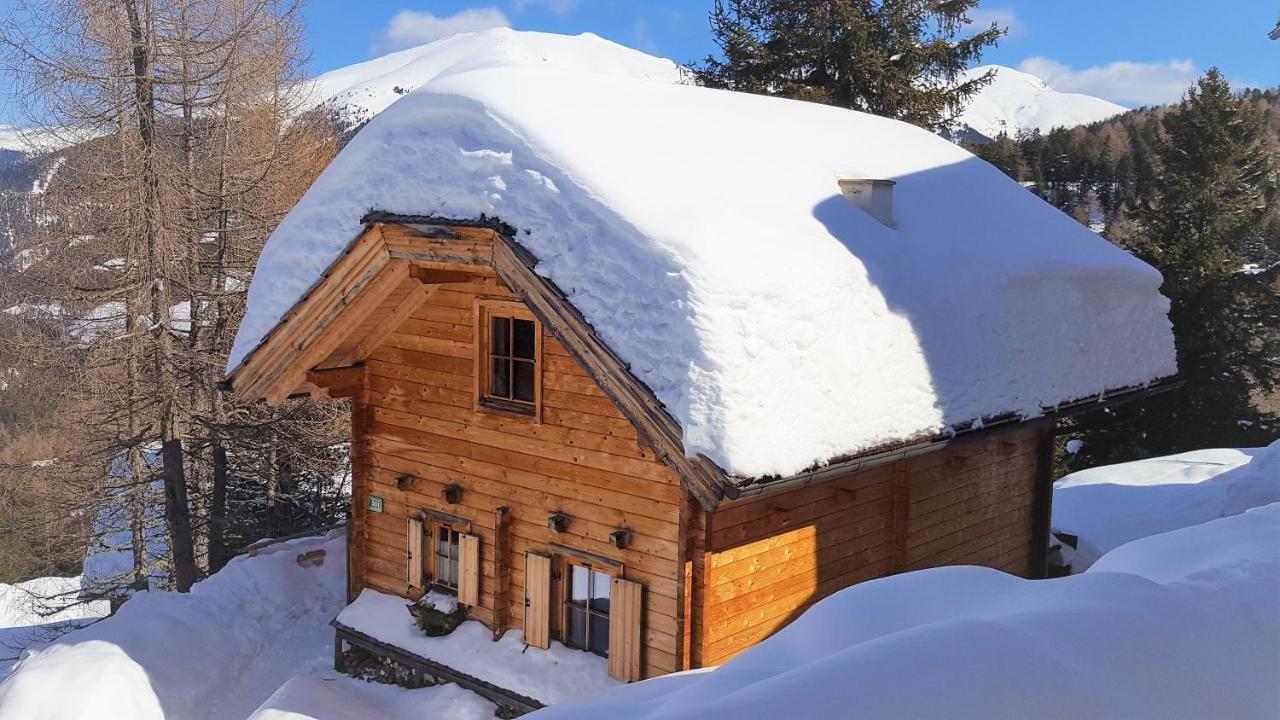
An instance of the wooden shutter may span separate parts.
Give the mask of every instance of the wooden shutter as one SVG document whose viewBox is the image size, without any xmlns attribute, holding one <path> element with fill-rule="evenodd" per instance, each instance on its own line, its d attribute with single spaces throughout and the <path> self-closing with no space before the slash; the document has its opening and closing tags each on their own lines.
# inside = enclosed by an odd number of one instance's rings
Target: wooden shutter
<svg viewBox="0 0 1280 720">
<path fill-rule="evenodd" d="M 643 586 L 635 582 L 614 578 L 611 583 L 609 617 L 609 647 L 608 670 L 612 677 L 628 681 L 642 680 L 641 649 L 643 644 L 642 627 L 642 594 Z"/>
<path fill-rule="evenodd" d="M 419 518 L 410 517 L 407 522 L 407 582 L 410 589 L 424 587 L 423 578 L 423 521 Z"/>
<path fill-rule="evenodd" d="M 472 534 L 459 534 L 459 563 L 458 602 L 468 606 L 476 606 L 480 604 L 479 584 L 480 568 L 480 537 Z"/>
<path fill-rule="evenodd" d="M 550 629 L 551 597 L 550 589 L 551 571 L 551 558 L 533 553 L 526 553 L 524 635 L 525 643 L 530 646 L 545 649 L 549 648 L 550 640 Z"/>
</svg>

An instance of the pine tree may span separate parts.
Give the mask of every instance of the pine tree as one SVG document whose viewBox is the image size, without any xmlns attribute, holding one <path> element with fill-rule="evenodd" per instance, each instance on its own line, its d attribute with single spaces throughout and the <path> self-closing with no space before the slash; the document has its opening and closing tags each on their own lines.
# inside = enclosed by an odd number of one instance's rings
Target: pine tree
<svg viewBox="0 0 1280 720">
<path fill-rule="evenodd" d="M 1162 134 L 1152 145 L 1158 169 L 1153 176 L 1150 198 L 1135 211 L 1134 247 L 1137 253 L 1164 274 L 1163 292 L 1170 300 L 1182 387 L 1139 407 L 1120 411 L 1121 424 L 1086 436 L 1084 463 L 1112 462 L 1137 456 L 1166 454 L 1202 447 L 1238 447 L 1269 443 L 1280 426 L 1274 416 L 1258 408 L 1258 394 L 1274 391 L 1280 384 L 1280 266 L 1259 274 L 1242 272 L 1251 245 L 1272 243 L 1278 213 L 1276 168 L 1259 106 L 1245 98 L 1234 96 L 1220 73 L 1212 68 L 1161 121 Z"/>
<path fill-rule="evenodd" d="M 983 49 L 996 43 L 1005 31 L 995 24 L 970 34 L 968 13 L 976 7 L 979 0 L 717 0 L 709 18 L 721 56 L 709 56 L 696 71 L 699 82 L 709 86 L 820 102 L 900 119 L 934 130 L 948 130 L 968 99 L 990 81 L 992 73 L 960 82 L 961 73 L 979 58 Z"/>
</svg>

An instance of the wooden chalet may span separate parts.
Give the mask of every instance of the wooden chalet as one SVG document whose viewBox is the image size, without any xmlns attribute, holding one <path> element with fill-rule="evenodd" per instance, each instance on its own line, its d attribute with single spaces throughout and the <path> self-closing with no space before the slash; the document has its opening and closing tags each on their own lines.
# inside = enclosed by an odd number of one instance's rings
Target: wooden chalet
<svg viewBox="0 0 1280 720">
<path fill-rule="evenodd" d="M 337 621 L 344 642 L 500 699 L 520 673 L 481 677 L 436 655 L 405 613 L 394 620 L 399 645 L 349 624 L 433 591 L 454 595 L 477 625 L 465 622 L 456 634 L 520 661 L 533 646 L 548 668 L 584 662 L 607 684 L 644 678 L 723 663 L 774 633 L 820 599 L 858 582 L 948 563 L 983 565 L 1026 577 L 1044 576 L 1049 535 L 1053 439 L 1058 418 L 1101 402 L 1138 396 L 1177 370 L 1161 276 L 954 144 L 906 123 L 814 104 L 687 86 L 677 65 L 586 35 L 574 37 L 500 29 L 449 38 L 396 56 L 401 69 L 372 68 L 398 92 L 361 86 L 358 97 L 398 97 L 399 83 L 415 87 L 362 128 L 283 221 L 263 249 L 230 362 L 229 386 L 241 402 L 277 402 L 297 396 L 350 399 L 354 474 L 349 550 L 349 605 Z M 520 711 L 557 698 L 508 696 L 503 707 Z"/>
<path fill-rule="evenodd" d="M 686 457 L 678 424 L 550 281 L 533 272 L 536 261 L 499 222 L 369 215 L 362 234 L 229 378 L 240 400 L 277 402 L 298 395 L 351 400 L 353 477 L 349 564 L 349 598 L 367 588 L 412 599 L 432 588 L 452 594 L 497 637 L 518 631 L 529 646 L 544 648 L 554 641 L 608 658 L 608 673 L 628 681 L 722 663 L 776 631 L 820 599 L 852 584 L 895 573 L 949 564 L 981 564 L 1026 577 L 1044 576 L 1049 529 L 1053 420 L 989 422 L 982 429 L 883 448 L 786 478 L 731 479 L 707 459 Z"/>
</svg>

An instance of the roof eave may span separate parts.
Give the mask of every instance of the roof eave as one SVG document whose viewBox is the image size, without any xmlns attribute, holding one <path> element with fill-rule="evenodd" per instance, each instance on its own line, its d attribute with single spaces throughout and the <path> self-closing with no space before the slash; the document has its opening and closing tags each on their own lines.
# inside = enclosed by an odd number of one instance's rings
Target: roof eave
<svg viewBox="0 0 1280 720">
<path fill-rule="evenodd" d="M 1049 420 L 1055 423 L 1059 420 L 1147 398 L 1173 390 L 1184 382 L 1176 374 L 1154 380 L 1147 384 L 1113 390 L 1046 408 L 1042 414 L 1034 417 L 1023 417 L 1012 413 L 987 419 L 980 423 L 972 423 L 949 434 L 942 434 L 884 445 L 850 456 L 833 460 L 819 467 L 781 478 L 762 478 L 740 479 L 727 494 L 730 499 L 748 497 L 786 488 L 793 488 L 941 450 L 959 440 L 1003 431 L 1024 424 Z"/>
</svg>

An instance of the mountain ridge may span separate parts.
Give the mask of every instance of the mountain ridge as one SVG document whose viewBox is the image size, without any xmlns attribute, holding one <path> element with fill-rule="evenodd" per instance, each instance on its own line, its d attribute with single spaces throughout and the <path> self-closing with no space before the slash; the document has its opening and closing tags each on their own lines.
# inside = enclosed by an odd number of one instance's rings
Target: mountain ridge
<svg viewBox="0 0 1280 720">
<path fill-rule="evenodd" d="M 993 140 L 1002 133 L 1014 137 L 1020 132 L 1038 131 L 1045 133 L 1057 127 L 1069 128 L 1101 121 L 1129 111 L 1127 107 L 1090 95 L 1057 91 L 1040 77 L 1005 66 L 990 64 L 968 69 L 963 76 L 965 80 L 978 77 L 991 70 L 995 71 L 994 79 L 977 93 L 957 119 L 962 129 L 976 133 L 986 140 Z"/>
</svg>

